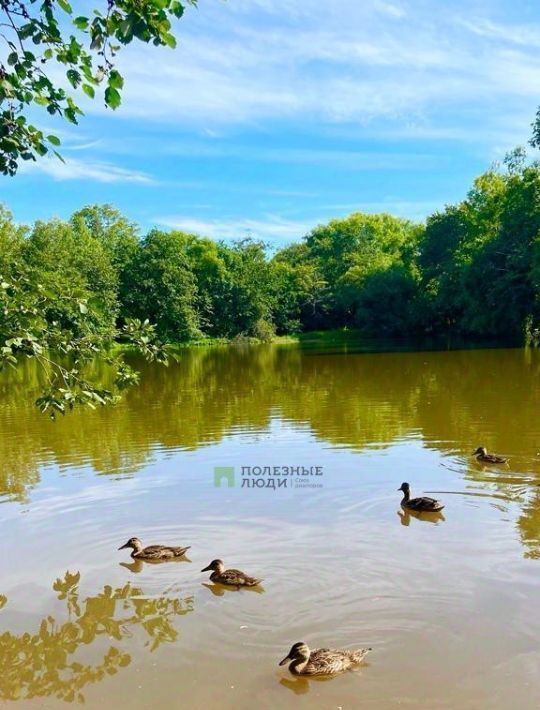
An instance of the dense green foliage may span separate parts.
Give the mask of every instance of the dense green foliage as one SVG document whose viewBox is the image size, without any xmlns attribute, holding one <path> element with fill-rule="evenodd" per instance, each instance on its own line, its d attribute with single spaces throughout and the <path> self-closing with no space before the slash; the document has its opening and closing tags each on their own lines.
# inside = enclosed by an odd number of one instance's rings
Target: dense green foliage
<svg viewBox="0 0 540 710">
<path fill-rule="evenodd" d="M 540 164 L 527 164 L 522 150 L 509 154 L 504 169 L 492 168 L 477 179 L 464 201 L 433 214 L 424 226 L 387 215 L 354 214 L 315 228 L 302 241 L 270 255 L 265 244 L 248 238 L 230 244 L 176 231 L 152 230 L 143 237 L 136 226 L 110 206 L 90 206 L 75 213 L 69 221 L 36 222 L 32 227 L 17 226 L 6 209 L 0 210 L 0 337 L 4 362 L 13 363 L 22 354 L 44 358 L 52 371 L 51 390 L 40 402 L 42 408 L 65 409 L 66 404 L 113 399 L 115 394 L 96 389 L 84 380 L 78 364 L 120 338 L 133 340 L 149 357 L 164 358 L 161 342 L 176 343 L 206 337 L 271 339 L 274 334 L 350 326 L 375 335 L 445 334 L 538 340 L 540 321 Z M 76 356 L 75 368 L 46 360 L 45 348 Z M 119 385 L 136 381 L 136 375 L 120 362 L 115 362 Z"/>
<path fill-rule="evenodd" d="M 195 5 L 197 0 L 144 0 L 110 0 L 94 10 L 92 14 L 77 14 L 67 0 L 2 0 L 0 6 L 1 38 L 5 45 L 0 64 L 0 172 L 9 175 L 16 174 L 20 160 L 34 160 L 61 143 L 56 135 L 46 135 L 28 121 L 31 106 L 43 107 L 49 114 L 76 124 L 82 111 L 77 102 L 77 93 L 93 99 L 99 86 L 103 86 L 105 105 L 115 110 L 120 104 L 124 81 L 114 64 L 116 55 L 122 46 L 135 40 L 172 47 L 176 45 L 170 20 L 182 17 L 187 4 Z"/>
<path fill-rule="evenodd" d="M 45 371 L 48 384 L 37 403 L 41 410 L 54 416 L 80 404 L 94 406 L 114 401 L 123 387 L 137 382 L 139 376 L 118 357 L 111 356 L 109 350 L 114 341 L 123 340 L 132 344 L 148 358 L 167 363 L 168 351 L 156 337 L 154 326 L 147 321 L 126 318 L 119 324 L 119 296 L 122 292 L 123 264 L 129 252 L 130 243 L 123 229 L 125 221 L 108 208 L 83 210 L 68 223 L 57 220 L 36 223 L 31 229 L 14 225 L 10 213 L 0 207 L 0 365 L 16 365 L 21 357 L 35 358 Z M 98 352 L 104 354 L 115 375 L 113 388 L 106 389 L 85 377 L 85 367 Z M 98 219 L 92 221 L 91 216 L 100 217 L 101 232 L 97 229 Z M 130 244 L 135 252 L 139 245 L 136 240 Z"/>
</svg>

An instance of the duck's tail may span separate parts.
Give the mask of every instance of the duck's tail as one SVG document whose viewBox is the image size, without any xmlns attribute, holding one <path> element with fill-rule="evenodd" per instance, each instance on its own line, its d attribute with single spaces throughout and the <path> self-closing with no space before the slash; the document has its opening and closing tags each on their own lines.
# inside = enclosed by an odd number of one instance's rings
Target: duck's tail
<svg viewBox="0 0 540 710">
<path fill-rule="evenodd" d="M 191 546 L 188 546 L 184 548 L 180 547 L 174 548 L 175 552 L 175 556 L 180 557 L 184 555 L 190 548 L 191 550 Z"/>
</svg>

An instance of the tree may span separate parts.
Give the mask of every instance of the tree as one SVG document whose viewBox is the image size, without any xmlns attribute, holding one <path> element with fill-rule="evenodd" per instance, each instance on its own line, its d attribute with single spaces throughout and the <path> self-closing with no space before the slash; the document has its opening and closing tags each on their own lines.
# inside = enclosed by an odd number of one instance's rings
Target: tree
<svg viewBox="0 0 540 710">
<path fill-rule="evenodd" d="M 306 244 L 294 244 L 279 251 L 271 261 L 272 277 L 272 309 L 274 322 L 278 333 L 293 333 L 308 329 L 317 328 L 324 320 L 326 313 L 324 309 L 327 293 L 327 285 L 310 254 Z"/>
<path fill-rule="evenodd" d="M 137 373 L 124 363 L 120 355 L 113 357 L 108 351 L 115 340 L 128 340 L 148 359 L 166 362 L 170 354 L 157 338 L 153 326 L 146 320 L 129 320 L 118 330 L 114 318 L 118 310 L 117 277 L 110 257 L 100 241 L 88 233 L 78 234 L 71 224 L 55 220 L 48 223 L 38 222 L 31 231 L 14 225 L 8 212 L 4 208 L 0 212 L 0 360 L 0 366 L 15 366 L 22 357 L 34 358 L 45 373 L 48 385 L 37 401 L 38 406 L 53 417 L 83 403 L 92 407 L 114 401 L 121 389 L 138 381 Z M 98 382 L 90 381 L 85 373 L 86 365 L 100 352 L 114 372 L 114 387 L 106 389 Z"/>
<path fill-rule="evenodd" d="M 420 244 L 419 266 L 421 273 L 421 301 L 425 308 L 424 325 L 436 331 L 452 331 L 468 335 L 488 336 L 500 339 L 536 338 L 540 321 L 539 305 L 538 254 L 540 227 L 540 167 L 536 164 L 528 165 L 523 150 L 518 148 L 510 153 L 504 161 L 505 171 L 495 167 L 479 177 L 464 201 L 428 218 L 425 234 Z"/>
<path fill-rule="evenodd" d="M 97 88 L 104 86 L 104 105 L 114 110 L 120 105 L 124 79 L 115 67 L 115 59 L 120 48 L 136 40 L 175 48 L 176 42 L 170 21 L 183 16 L 186 5 L 196 5 L 197 0 L 110 0 L 94 10 L 93 15 L 76 15 L 68 0 L 49 0 L 39 3 L 34 0 L 2 0 L 0 4 L 1 36 L 5 44 L 5 60 L 0 61 L 0 171 L 6 175 L 15 175 L 21 160 L 33 160 L 46 154 L 51 148 L 55 152 L 61 141 L 54 135 L 46 135 L 27 120 L 33 104 L 43 108 L 52 116 L 57 116 L 75 125 L 83 112 L 77 102 L 82 93 L 93 100 Z M 65 75 L 65 81 L 57 75 L 58 64 Z"/>
<path fill-rule="evenodd" d="M 358 318 L 359 297 L 367 278 L 396 264 L 403 265 L 406 269 L 414 261 L 421 228 L 408 220 L 396 218 L 388 214 L 372 214 L 355 213 L 344 219 L 331 221 L 328 225 L 317 226 L 305 239 L 311 257 L 315 262 L 322 277 L 328 285 L 326 309 L 328 313 L 326 328 L 364 322 Z"/>
<path fill-rule="evenodd" d="M 115 273 L 117 284 L 117 294 L 120 324 L 125 324 L 126 315 L 122 309 L 122 305 L 128 300 L 130 292 L 137 285 L 132 283 L 133 265 L 141 247 L 138 225 L 131 222 L 116 209 L 110 205 L 90 205 L 74 213 L 70 221 L 75 233 L 76 237 L 85 240 L 91 237 L 100 244 L 108 256 Z"/>
<path fill-rule="evenodd" d="M 196 308 L 197 290 L 196 282 L 191 270 L 186 250 L 186 242 L 184 233 L 153 230 L 143 240 L 142 246 L 132 264 L 132 271 L 129 278 L 132 287 L 126 297 L 124 308 L 127 315 L 141 319 L 147 319 L 156 324 L 157 333 L 168 342 L 185 341 L 200 335 L 199 321 Z"/>
<path fill-rule="evenodd" d="M 272 319 L 271 294 L 272 290 L 271 275 L 266 253 L 266 245 L 262 242 L 246 238 L 234 243 L 232 248 L 220 243 L 219 250 L 226 267 L 226 275 L 220 285 L 220 292 L 215 304 L 215 319 L 223 324 L 224 334 L 228 337 L 242 335 L 260 338 L 264 340 L 270 339 L 274 333 Z"/>
<path fill-rule="evenodd" d="M 465 297 L 463 278 L 467 266 L 466 247 L 469 226 L 467 209 L 462 205 L 448 206 L 441 212 L 437 212 L 428 217 L 425 231 L 419 245 L 419 253 L 418 264 L 421 276 L 418 317 L 425 330 L 447 332 L 455 329 L 463 314 Z"/>
<path fill-rule="evenodd" d="M 0 274 L 3 274 L 4 279 L 11 275 L 14 266 L 20 259 L 24 243 L 24 238 L 27 231 L 25 228 L 16 226 L 13 220 L 11 213 L 2 205 L 0 205 Z"/>
<path fill-rule="evenodd" d="M 47 293 L 48 298 L 42 314 L 49 323 L 57 323 L 63 330 L 68 330 L 78 337 L 93 334 L 101 334 L 109 337 L 113 334 L 118 307 L 116 274 L 109 254 L 101 242 L 89 232 L 77 232 L 71 224 L 57 220 L 46 222 L 37 222 L 24 245 L 23 256 L 29 272 L 38 275 L 43 292 Z"/>
</svg>

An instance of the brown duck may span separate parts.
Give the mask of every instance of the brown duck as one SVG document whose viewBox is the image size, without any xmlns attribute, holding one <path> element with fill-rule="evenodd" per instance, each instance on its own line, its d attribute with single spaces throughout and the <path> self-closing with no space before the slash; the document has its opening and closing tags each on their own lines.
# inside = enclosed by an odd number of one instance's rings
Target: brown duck
<svg viewBox="0 0 540 710">
<path fill-rule="evenodd" d="M 508 462 L 508 458 L 498 455 L 494 454 L 490 454 L 485 447 L 478 447 L 473 453 L 477 461 L 485 463 L 498 464 L 503 464 Z"/>
<path fill-rule="evenodd" d="M 136 537 L 131 537 L 125 544 L 118 548 L 120 550 L 127 548 L 132 548 L 131 557 L 137 560 L 171 560 L 183 556 L 190 546 L 184 547 L 179 547 L 158 545 L 154 545 L 143 547 L 141 541 Z"/>
<path fill-rule="evenodd" d="M 418 512 L 437 512 L 442 510 L 445 506 L 439 501 L 429 497 L 425 497 L 410 498 L 410 484 L 404 481 L 398 490 L 399 491 L 403 491 L 404 496 L 400 504 L 403 508 Z"/>
<path fill-rule="evenodd" d="M 262 579 L 252 577 L 237 569 L 225 569 L 224 563 L 220 559 L 215 559 L 206 567 L 201 570 L 201 572 L 212 571 L 209 579 L 213 582 L 231 586 L 244 586 L 251 587 L 256 586 L 262 582 Z"/>
<path fill-rule="evenodd" d="M 310 650 L 306 643 L 298 642 L 293 645 L 288 654 L 278 665 L 282 666 L 289 663 L 289 670 L 294 675 L 334 675 L 345 671 L 362 662 L 366 655 L 373 649 L 369 648 L 351 651 L 343 650 L 335 650 L 326 648 Z"/>
</svg>

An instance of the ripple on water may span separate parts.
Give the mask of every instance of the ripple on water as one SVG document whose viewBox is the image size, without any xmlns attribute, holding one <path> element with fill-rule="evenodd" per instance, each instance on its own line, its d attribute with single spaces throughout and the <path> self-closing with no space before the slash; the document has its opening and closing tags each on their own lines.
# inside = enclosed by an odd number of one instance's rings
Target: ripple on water
<svg viewBox="0 0 540 710">
<path fill-rule="evenodd" d="M 540 458 L 537 454 L 539 389 L 520 353 L 452 353 L 370 356 L 274 357 L 266 350 L 264 355 L 186 355 L 166 373 L 151 368 L 119 407 L 60 421 L 53 426 L 21 407 L 0 411 L 3 436 L 4 491 L 25 506 L 2 505 L 2 592 L 9 600 L 0 612 L 2 630 L 32 631 L 32 624 L 66 609 L 52 584 L 68 570 L 80 573 L 80 603 L 129 586 L 137 601 L 189 599 L 189 612 L 180 616 L 157 654 L 147 653 L 145 633 L 127 633 L 118 644 L 132 659 L 130 666 L 97 687 L 89 705 L 118 707 L 128 704 L 175 706 L 181 686 L 183 704 L 194 707 L 251 707 L 255 696 L 260 707 L 388 707 L 507 708 L 511 702 L 528 710 L 519 682 L 538 691 L 534 649 L 540 630 L 534 611 L 538 589 L 537 568 L 540 543 L 538 516 Z M 294 641 L 339 647 L 374 646 L 374 656 L 359 678 L 349 675 L 328 683 L 311 684 L 298 695 L 279 684 L 286 675 L 276 665 Z M 214 489 L 209 479 L 213 465 L 323 464 L 323 489 L 281 493 Z M 134 565 L 127 551 L 116 551 L 133 534 L 148 543 L 192 544 L 187 560 L 159 565 Z M 201 570 L 214 557 L 264 579 L 262 592 L 212 589 Z M 433 492 L 447 504 L 442 519 L 400 518 L 398 484 L 409 479 L 416 494 Z M 509 467 L 479 468 L 469 454 L 481 440 L 491 450 L 510 456 Z M 479 399 L 474 385 L 489 373 L 493 381 L 512 380 L 510 393 L 487 387 Z M 143 616 L 147 628 L 159 628 L 160 613 Z M 85 662 L 98 659 L 97 646 L 87 645 Z"/>
</svg>

